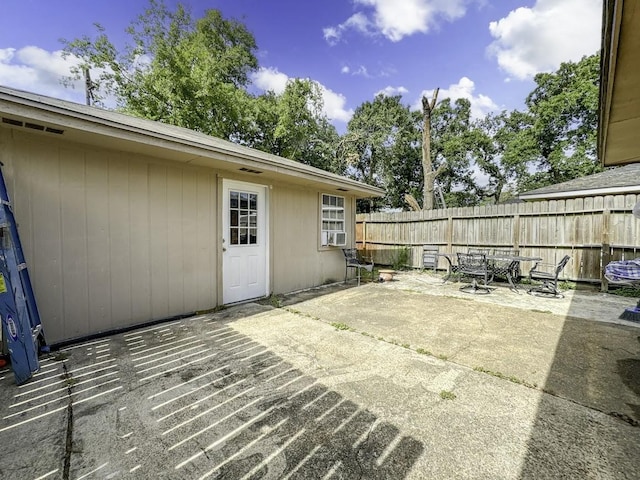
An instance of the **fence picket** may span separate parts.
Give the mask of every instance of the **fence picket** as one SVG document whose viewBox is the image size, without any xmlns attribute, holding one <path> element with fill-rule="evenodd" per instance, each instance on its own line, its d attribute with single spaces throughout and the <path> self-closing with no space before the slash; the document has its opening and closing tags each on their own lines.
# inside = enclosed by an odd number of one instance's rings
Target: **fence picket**
<svg viewBox="0 0 640 480">
<path fill-rule="evenodd" d="M 424 212 L 412 212 L 357 214 L 356 219 L 356 244 L 369 252 L 378 264 L 392 264 L 400 248 L 407 247 L 410 253 L 409 260 L 413 267 L 421 267 L 421 249 L 424 244 L 440 245 L 440 251 L 453 253 L 466 250 L 470 246 L 483 247 L 517 248 L 524 255 L 539 256 L 550 262 L 556 262 L 565 254 L 572 255 L 572 260 L 565 269 L 566 278 L 599 283 L 605 262 L 622 258 L 634 258 L 640 251 L 640 221 L 631 215 L 632 208 L 640 198 L 640 194 L 597 196 L 571 199 L 518 203 L 494 206 L 450 208 Z"/>
</svg>

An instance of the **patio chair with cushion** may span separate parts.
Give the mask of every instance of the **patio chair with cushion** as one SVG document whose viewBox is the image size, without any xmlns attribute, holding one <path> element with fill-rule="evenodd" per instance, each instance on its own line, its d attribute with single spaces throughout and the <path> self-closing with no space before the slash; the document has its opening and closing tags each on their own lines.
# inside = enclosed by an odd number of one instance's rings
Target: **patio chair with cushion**
<svg viewBox="0 0 640 480">
<path fill-rule="evenodd" d="M 350 268 L 356 270 L 357 284 L 360 285 L 361 271 L 363 269 L 371 273 L 371 278 L 373 281 L 373 274 L 374 264 L 372 260 L 363 258 L 358 254 L 358 250 L 354 248 L 349 248 L 347 249 L 342 249 L 345 259 L 345 284 L 347 281 L 348 271 Z"/>
<path fill-rule="evenodd" d="M 553 264 L 538 262 L 537 261 L 528 274 L 531 281 L 539 281 L 543 284 L 529 288 L 528 293 L 534 295 L 546 296 L 558 298 L 564 297 L 557 286 L 559 274 L 561 273 L 570 259 L 570 255 L 565 255 L 558 264 Z"/>
<path fill-rule="evenodd" d="M 490 293 L 491 289 L 488 285 L 490 277 L 489 267 L 487 263 L 486 255 L 482 253 L 457 253 L 458 260 L 457 271 L 462 277 L 471 277 L 472 281 L 471 285 L 466 285 L 460 288 L 460 290 L 467 293 L 482 294 L 486 294 Z M 482 282 L 480 285 L 478 282 L 479 278 Z"/>
</svg>

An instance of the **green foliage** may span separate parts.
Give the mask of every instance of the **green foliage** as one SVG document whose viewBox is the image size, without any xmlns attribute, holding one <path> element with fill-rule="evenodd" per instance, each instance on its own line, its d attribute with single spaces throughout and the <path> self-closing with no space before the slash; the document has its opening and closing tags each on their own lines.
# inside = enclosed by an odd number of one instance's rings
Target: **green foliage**
<svg viewBox="0 0 640 480">
<path fill-rule="evenodd" d="M 500 372 L 490 370 L 485 368 L 481 366 L 477 366 L 472 369 L 475 371 L 485 373 L 492 376 L 518 384 L 523 385 L 529 388 L 537 388 L 537 384 L 533 383 L 526 382 L 526 381 L 517 377 L 510 375 L 506 375 Z"/>
<path fill-rule="evenodd" d="M 276 107 L 276 122 L 273 130 L 274 148 L 270 152 L 284 157 L 330 171 L 337 171 L 341 170 L 335 159 L 334 151 L 338 140 L 338 133 L 323 113 L 323 101 L 321 88 L 318 83 L 307 79 L 294 79 L 289 81 L 282 95 L 278 97 Z"/>
<path fill-rule="evenodd" d="M 400 96 L 390 97 L 378 94 L 373 101 L 364 103 L 357 108 L 347 127 L 347 131 L 338 144 L 337 155 L 346 167 L 346 171 L 351 177 L 369 184 L 384 188 L 387 193 L 385 200 L 369 206 L 378 207 L 383 205 L 401 208 L 404 204 L 404 194 L 421 189 L 420 176 L 420 158 L 416 149 L 418 134 L 411 112 L 407 106 L 402 105 Z"/>
<path fill-rule="evenodd" d="M 472 154 L 476 165 L 480 171 L 488 177 L 488 181 L 480 193 L 481 203 L 486 203 L 496 204 L 514 196 L 515 185 L 517 180 L 527 174 L 526 163 L 522 162 L 520 150 L 523 146 L 518 141 L 518 133 L 530 123 L 530 116 L 518 111 L 508 112 L 504 111 L 499 114 L 490 114 L 476 122 L 472 135 L 474 139 Z"/>
<path fill-rule="evenodd" d="M 355 331 L 353 328 L 348 325 L 344 323 L 338 322 L 333 322 L 329 324 L 332 326 L 337 330 L 340 330 Z"/>
<path fill-rule="evenodd" d="M 441 390 L 443 391 L 440 391 L 439 396 L 444 400 L 453 400 L 457 398 L 457 396 L 453 392 L 445 390 Z"/>
<path fill-rule="evenodd" d="M 438 176 L 437 181 L 445 193 L 445 200 L 448 207 L 477 205 L 483 197 L 483 191 L 474 178 L 473 165 L 473 153 L 479 149 L 478 142 L 482 139 L 477 129 L 471 119 L 471 105 L 468 99 L 458 99 L 452 103 L 450 99 L 444 98 L 435 108 L 432 114 L 431 127 L 431 151 L 434 168 L 443 168 L 442 173 Z"/>
<path fill-rule="evenodd" d="M 540 73 L 535 77 L 536 87 L 527 97 L 526 102 L 531 119 L 531 126 L 517 135 L 525 147 L 521 153 L 529 165 L 536 168 L 536 172 L 528 176 L 522 176 L 519 182 L 521 190 L 536 188 L 565 181 L 598 172 L 601 168 L 597 160 L 596 147 L 599 88 L 599 54 L 584 57 L 577 63 L 569 62 L 563 63 L 555 73 Z"/>
<path fill-rule="evenodd" d="M 85 68 L 95 72 L 96 92 L 105 92 L 114 95 L 121 109 L 131 114 L 180 126 L 230 140 L 237 133 L 243 117 L 245 108 L 250 99 L 244 88 L 249 82 L 249 74 L 259 66 L 254 53 L 257 47 L 253 36 L 244 25 L 234 20 L 225 20 L 217 10 L 206 10 L 202 18 L 194 20 L 184 6 L 179 4 L 174 11 L 169 11 L 162 1 L 151 0 L 147 9 L 127 30 L 130 39 L 123 51 L 118 51 L 101 26 L 97 25 L 97 36 L 93 39 L 87 36 L 72 41 L 62 40 L 65 54 L 77 56 L 81 61 L 78 67 L 72 70 L 72 78 L 79 79 Z"/>
<path fill-rule="evenodd" d="M 619 287 L 621 288 L 609 289 L 608 293 L 619 296 L 625 297 L 636 298 L 640 297 L 640 289 L 631 287 Z"/>
<path fill-rule="evenodd" d="M 408 247 L 404 246 L 400 246 L 396 248 L 394 253 L 392 266 L 394 270 L 402 270 L 406 268 L 409 262 L 410 251 Z"/>
<path fill-rule="evenodd" d="M 251 75 L 258 67 L 256 39 L 241 22 L 223 18 L 219 10 L 207 9 L 200 18 L 193 18 L 188 9 L 179 3 L 172 11 L 160 0 L 150 0 L 146 11 L 131 23 L 123 49 L 118 49 L 98 23 L 94 35 L 63 41 L 65 54 L 79 58 L 67 81 L 82 79 L 88 70 L 92 75 L 94 100 L 99 104 L 108 95 L 115 98 L 119 109 L 131 114 L 199 131 L 353 178 L 385 189 L 385 198 L 358 202 L 359 212 L 385 208 L 408 208 L 403 197 L 409 193 L 421 204 L 424 184 L 421 159 L 422 114 L 403 104 L 401 97 L 379 95 L 357 107 L 344 135 L 340 136 L 323 112 L 323 91 L 319 83 L 306 79 L 291 79 L 282 94 L 271 92 L 256 96 L 247 92 Z M 537 74 L 534 89 L 526 98 L 526 110 L 490 114 L 476 121 L 471 116 L 471 103 L 465 99 L 442 99 L 431 112 L 431 153 L 433 169 L 439 169 L 437 180 L 449 207 L 497 203 L 528 190 L 594 173 L 601 170 L 596 157 L 599 57 L 596 53 L 577 62 L 564 62 L 556 72 Z M 478 184 L 478 172 L 489 182 Z"/>
</svg>

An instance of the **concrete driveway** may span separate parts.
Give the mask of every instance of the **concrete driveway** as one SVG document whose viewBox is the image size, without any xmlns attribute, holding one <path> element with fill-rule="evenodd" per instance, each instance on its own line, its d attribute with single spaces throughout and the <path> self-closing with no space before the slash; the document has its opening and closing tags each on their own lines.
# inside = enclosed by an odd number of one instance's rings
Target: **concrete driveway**
<svg viewBox="0 0 640 480">
<path fill-rule="evenodd" d="M 0 372 L 0 479 L 166 478 L 171 479 L 222 478 L 360 478 L 365 479 L 426 478 L 594 478 L 613 479 L 640 478 L 640 325 L 617 321 L 617 317 L 632 301 L 601 294 L 574 292 L 565 299 L 537 299 L 501 288 L 486 297 L 472 297 L 428 274 L 401 274 L 395 282 L 348 288 L 339 285 L 288 296 L 278 306 L 251 304 L 90 341 L 55 352 L 42 362 L 41 372 L 28 384 L 17 388 L 9 371 Z"/>
</svg>

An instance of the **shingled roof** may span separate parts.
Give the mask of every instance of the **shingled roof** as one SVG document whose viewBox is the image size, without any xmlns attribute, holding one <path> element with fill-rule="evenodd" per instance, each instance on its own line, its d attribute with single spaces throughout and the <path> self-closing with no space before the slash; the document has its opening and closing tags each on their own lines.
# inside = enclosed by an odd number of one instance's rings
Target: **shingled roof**
<svg viewBox="0 0 640 480">
<path fill-rule="evenodd" d="M 630 164 L 622 167 L 612 168 L 599 173 L 578 178 L 565 182 L 544 187 L 519 194 L 519 198 L 526 201 L 537 200 L 545 200 L 571 198 L 601 195 L 610 195 L 634 193 L 640 193 L 640 164 Z"/>
</svg>

